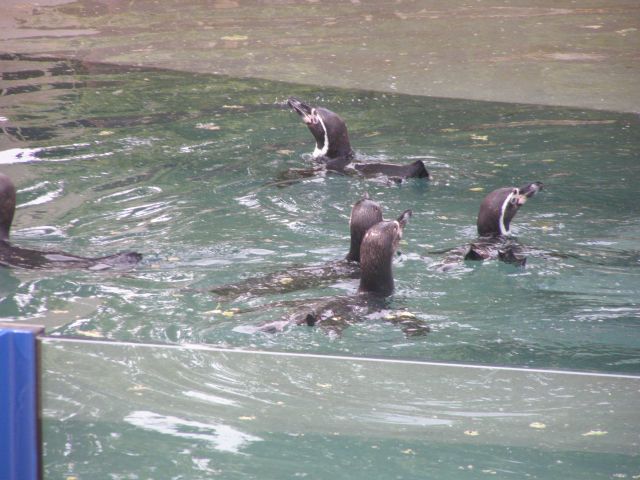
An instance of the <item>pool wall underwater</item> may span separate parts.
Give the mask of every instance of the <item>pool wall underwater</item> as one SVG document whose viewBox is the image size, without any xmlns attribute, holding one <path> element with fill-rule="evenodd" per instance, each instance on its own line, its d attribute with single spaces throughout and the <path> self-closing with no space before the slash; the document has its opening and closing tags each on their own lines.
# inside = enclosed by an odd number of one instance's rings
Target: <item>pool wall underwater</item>
<svg viewBox="0 0 640 480">
<path fill-rule="evenodd" d="M 21 378 L 33 386 L 8 390 L 24 398 L 24 388 L 37 391 L 34 380 L 40 379 L 41 411 L 26 408 L 20 401 L 3 411 L 3 419 L 20 416 L 18 432 L 31 432 L 29 443 L 38 439 L 37 419 L 41 421 L 45 478 L 115 478 L 329 478 L 587 478 L 634 478 L 639 472 L 640 427 L 637 418 L 640 376 L 438 363 L 405 360 L 222 349 L 204 345 L 154 345 L 37 336 L 42 368 L 37 375 Z M 39 458 L 24 454 L 38 449 L 3 448 L 3 467 L 15 466 L 5 479 L 39 479 Z M 37 330 L 26 331 L 34 350 L 23 364 L 2 362 L 3 373 L 38 364 L 35 350 Z M 19 328 L 0 332 L 0 339 Z"/>
</svg>

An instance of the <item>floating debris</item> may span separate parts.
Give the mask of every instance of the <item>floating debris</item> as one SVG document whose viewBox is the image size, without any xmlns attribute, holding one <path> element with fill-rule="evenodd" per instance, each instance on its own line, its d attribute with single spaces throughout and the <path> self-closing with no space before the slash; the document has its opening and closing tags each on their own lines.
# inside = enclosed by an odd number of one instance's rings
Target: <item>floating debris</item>
<svg viewBox="0 0 640 480">
<path fill-rule="evenodd" d="M 473 140 L 484 141 L 488 141 L 488 135 L 483 135 L 471 134 L 470 138 Z"/>
<path fill-rule="evenodd" d="M 213 123 L 200 123 L 196 124 L 195 128 L 200 129 L 215 131 L 220 130 L 219 126 Z"/>
<path fill-rule="evenodd" d="M 221 40 L 228 41 L 244 41 L 248 40 L 249 37 L 245 35 L 231 35 L 227 36 L 221 37 Z"/>
<path fill-rule="evenodd" d="M 79 333 L 84 336 L 94 338 L 102 338 L 105 336 L 98 330 L 86 330 L 79 332 Z"/>
</svg>

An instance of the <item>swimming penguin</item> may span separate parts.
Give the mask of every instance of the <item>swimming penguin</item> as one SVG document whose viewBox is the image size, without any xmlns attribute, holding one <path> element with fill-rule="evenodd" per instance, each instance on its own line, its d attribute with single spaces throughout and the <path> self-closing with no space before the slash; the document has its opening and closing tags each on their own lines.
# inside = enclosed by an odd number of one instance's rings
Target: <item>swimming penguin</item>
<svg viewBox="0 0 640 480">
<path fill-rule="evenodd" d="M 386 308 L 386 298 L 394 292 L 394 283 L 392 264 L 405 227 L 412 214 L 411 210 L 406 210 L 395 220 L 378 222 L 367 230 L 360 247 L 360 267 L 361 273 L 357 296 L 341 296 L 313 301 L 304 300 L 305 306 L 283 320 L 269 323 L 260 327 L 260 331 L 273 332 L 281 331 L 288 326 L 294 324 L 311 326 L 320 325 L 324 329 L 338 334 L 350 324 L 360 321 L 364 318 L 379 316 L 380 311 Z M 384 315 L 385 320 L 400 324 L 407 335 L 420 335 L 429 332 L 429 327 L 412 315 Z"/>
<path fill-rule="evenodd" d="M 62 252 L 52 251 L 41 251 L 14 246 L 9 241 L 9 234 L 15 211 L 16 201 L 16 190 L 14 184 L 8 176 L 0 173 L 0 267 L 15 267 L 29 269 L 66 269 L 71 268 L 95 270 L 103 270 L 113 268 L 130 266 L 139 262 L 143 256 L 135 252 L 126 252 L 104 257 L 94 258 L 82 257 Z"/>
<path fill-rule="evenodd" d="M 361 242 L 368 229 L 379 222 L 383 221 L 382 209 L 378 203 L 370 199 L 367 192 L 363 197 L 354 204 L 351 211 L 349 223 L 350 229 L 350 248 L 345 258 L 320 265 L 294 267 L 284 271 L 275 272 L 264 277 L 253 277 L 241 282 L 212 288 L 208 291 L 223 296 L 226 301 L 239 296 L 248 296 L 267 295 L 276 293 L 280 294 L 330 283 L 340 278 L 357 278 L 360 272 L 359 266 Z"/>
<path fill-rule="evenodd" d="M 369 229 L 362 240 L 360 260 L 361 272 L 358 294 L 370 294 L 385 297 L 391 295 L 394 289 L 394 281 L 392 271 L 392 261 L 401 240 L 405 226 L 412 215 L 412 210 L 406 210 L 396 220 L 379 222 Z"/>
<path fill-rule="evenodd" d="M 481 260 L 497 258 L 508 263 L 522 265 L 526 264 L 526 257 L 522 247 L 517 242 L 510 238 L 510 224 L 518 211 L 527 200 L 543 189 L 543 184 L 539 182 L 534 182 L 518 188 L 514 187 L 499 188 L 488 194 L 481 203 L 477 219 L 477 227 L 479 238 L 470 245 L 468 250 L 464 257 L 465 260 Z"/>
<path fill-rule="evenodd" d="M 365 176 L 384 175 L 395 181 L 401 181 L 406 178 L 429 178 L 429 174 L 423 162 L 419 160 L 407 165 L 400 165 L 388 163 L 364 163 L 354 162 L 355 156 L 350 144 L 347 128 L 345 123 L 339 115 L 325 108 L 319 107 L 312 107 L 296 98 L 290 97 L 287 103 L 302 119 L 312 134 L 316 142 L 312 157 L 315 161 L 321 164 L 328 170 L 343 173 L 355 172 Z M 299 177 L 310 176 L 309 170 L 297 170 L 295 174 Z"/>
</svg>

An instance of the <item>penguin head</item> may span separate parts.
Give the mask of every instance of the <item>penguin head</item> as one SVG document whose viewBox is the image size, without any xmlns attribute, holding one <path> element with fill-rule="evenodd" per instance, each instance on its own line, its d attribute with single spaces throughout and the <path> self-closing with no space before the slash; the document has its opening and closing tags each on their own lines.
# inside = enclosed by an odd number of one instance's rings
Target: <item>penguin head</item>
<svg viewBox="0 0 640 480">
<path fill-rule="evenodd" d="M 14 184 L 8 176 L 0 173 L 0 240 L 9 240 L 9 234 L 14 215 L 16 202 L 16 190 Z"/>
<path fill-rule="evenodd" d="M 347 128 L 345 123 L 339 115 L 327 109 L 320 107 L 313 107 L 291 96 L 286 103 L 298 114 L 307 126 L 314 137 L 316 144 L 313 154 L 313 159 L 326 158 L 330 159 L 348 156 L 352 154 Z"/>
<path fill-rule="evenodd" d="M 412 210 L 406 210 L 395 220 L 382 221 L 371 227 L 364 236 L 361 246 L 361 273 L 359 293 L 370 293 L 380 296 L 388 296 L 393 292 L 394 286 L 392 271 L 392 261 L 403 235 L 404 228 L 412 214 Z"/>
<path fill-rule="evenodd" d="M 382 209 L 378 203 L 370 199 L 367 192 L 365 195 L 353 205 L 349 221 L 351 241 L 351 246 L 346 258 L 349 261 L 360 262 L 360 248 L 362 240 L 369 228 L 383 220 Z"/>
<path fill-rule="evenodd" d="M 518 188 L 516 187 L 506 187 L 495 190 L 487 195 L 481 204 L 477 220 L 477 224 L 478 234 L 484 237 L 491 236 L 495 237 L 500 236 L 506 236 L 510 235 L 510 223 L 515 216 L 520 207 L 530 198 L 543 188 L 542 182 L 534 182 Z"/>
</svg>

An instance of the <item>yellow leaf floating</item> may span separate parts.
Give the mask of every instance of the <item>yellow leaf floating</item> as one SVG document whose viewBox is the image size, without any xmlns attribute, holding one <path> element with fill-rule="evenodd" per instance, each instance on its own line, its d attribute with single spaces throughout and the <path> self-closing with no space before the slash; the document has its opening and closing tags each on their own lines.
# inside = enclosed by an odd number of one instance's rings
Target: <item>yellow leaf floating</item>
<svg viewBox="0 0 640 480">
<path fill-rule="evenodd" d="M 114 132 L 113 131 L 103 130 L 98 133 L 99 136 L 109 136 L 114 134 Z"/>
<path fill-rule="evenodd" d="M 484 188 L 482 187 L 473 187 L 469 188 L 469 191 L 474 192 L 480 192 L 484 191 Z"/>
<path fill-rule="evenodd" d="M 415 451 L 414 451 L 411 449 L 406 449 L 402 451 L 403 454 L 408 455 L 415 455 Z"/>
<path fill-rule="evenodd" d="M 471 139 L 481 141 L 488 141 L 488 137 L 487 135 L 483 135 L 471 134 Z"/>
<path fill-rule="evenodd" d="M 80 333 L 84 336 L 95 338 L 103 338 L 103 335 L 100 331 L 96 330 L 87 330 L 85 331 L 81 331 Z"/>
<path fill-rule="evenodd" d="M 292 150 L 284 149 L 280 149 L 275 152 L 281 155 L 290 155 L 294 153 L 294 151 Z"/>
<path fill-rule="evenodd" d="M 219 126 L 213 123 L 200 123 L 196 124 L 195 128 L 213 131 L 221 130 Z"/>
<path fill-rule="evenodd" d="M 532 422 L 529 426 L 530 428 L 539 429 L 545 429 L 547 425 L 541 422 Z"/>
<path fill-rule="evenodd" d="M 244 109 L 244 106 L 240 105 L 223 105 L 222 108 L 225 109 Z"/>
<path fill-rule="evenodd" d="M 222 312 L 222 315 L 226 317 L 233 317 L 235 313 L 235 312 L 231 310 L 227 310 Z"/>
<path fill-rule="evenodd" d="M 293 278 L 289 277 L 282 277 L 284 278 L 279 279 L 279 283 L 283 285 L 287 285 L 292 283 L 293 282 Z"/>
<path fill-rule="evenodd" d="M 555 159 L 543 159 L 542 162 L 547 163 L 551 163 L 555 162 Z"/>
<path fill-rule="evenodd" d="M 479 434 L 480 433 L 476 430 L 465 430 L 464 433 L 465 435 L 470 436 L 478 436 Z"/>
<path fill-rule="evenodd" d="M 582 436 L 586 437 L 589 436 L 602 436 L 607 434 L 608 433 L 607 431 L 599 430 L 589 430 L 591 431 L 582 434 Z"/>
<path fill-rule="evenodd" d="M 245 35 L 231 35 L 227 36 L 221 37 L 222 40 L 229 41 L 244 41 L 248 40 L 249 37 Z"/>
<path fill-rule="evenodd" d="M 237 418 L 240 420 L 247 421 L 251 421 L 256 419 L 256 417 L 254 416 L 241 416 Z"/>
</svg>

